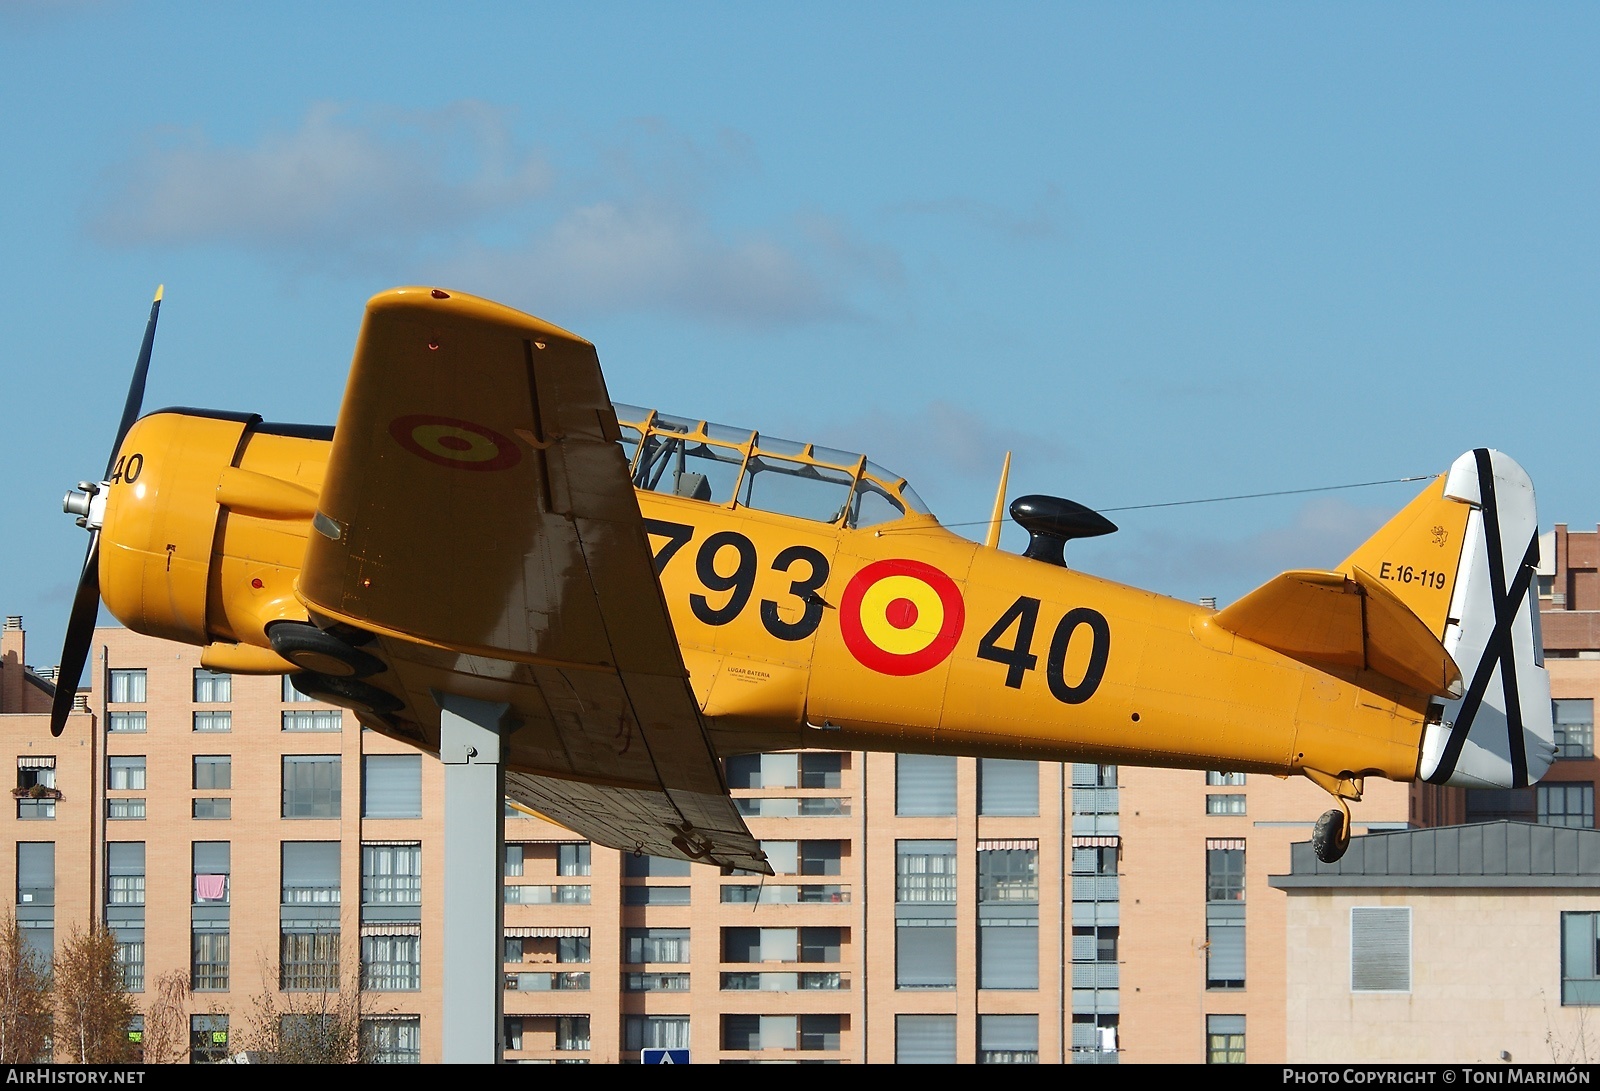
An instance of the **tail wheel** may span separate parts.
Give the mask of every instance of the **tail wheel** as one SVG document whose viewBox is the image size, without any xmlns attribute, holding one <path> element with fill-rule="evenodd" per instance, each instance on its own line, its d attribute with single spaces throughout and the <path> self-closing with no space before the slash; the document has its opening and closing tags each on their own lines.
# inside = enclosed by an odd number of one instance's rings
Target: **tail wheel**
<svg viewBox="0 0 1600 1091">
<path fill-rule="evenodd" d="M 310 671 L 289 675 L 291 685 L 299 692 L 312 699 L 362 712 L 385 715 L 398 711 L 403 707 L 402 699 L 369 683 L 351 677 L 335 677 Z"/>
<path fill-rule="evenodd" d="M 1348 848 L 1350 837 L 1350 825 L 1348 813 L 1341 807 L 1327 811 L 1316 822 L 1311 839 L 1312 847 L 1319 861 L 1330 864 L 1342 858 Z"/>
<path fill-rule="evenodd" d="M 331 678 L 357 678 L 379 673 L 385 669 L 383 662 L 374 656 L 354 646 L 350 640 L 305 622 L 279 621 L 268 626 L 267 635 L 276 653 L 305 671 Z"/>
</svg>

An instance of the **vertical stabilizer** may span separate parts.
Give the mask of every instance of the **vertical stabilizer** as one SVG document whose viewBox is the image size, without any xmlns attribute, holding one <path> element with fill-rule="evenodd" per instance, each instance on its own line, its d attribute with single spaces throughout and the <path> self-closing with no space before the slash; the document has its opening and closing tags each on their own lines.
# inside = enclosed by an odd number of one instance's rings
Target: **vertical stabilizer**
<svg viewBox="0 0 1600 1091">
<path fill-rule="evenodd" d="M 1533 582 L 1539 559 L 1538 522 L 1532 483 L 1518 463 L 1496 450 L 1478 449 L 1458 457 L 1444 481 L 1442 499 L 1466 506 L 1468 510 L 1442 643 L 1463 672 L 1463 697 L 1432 707 L 1422 742 L 1418 777 L 1428 782 L 1473 787 L 1522 788 L 1540 779 L 1554 758 L 1550 689 L 1539 640 L 1537 589 Z"/>
</svg>

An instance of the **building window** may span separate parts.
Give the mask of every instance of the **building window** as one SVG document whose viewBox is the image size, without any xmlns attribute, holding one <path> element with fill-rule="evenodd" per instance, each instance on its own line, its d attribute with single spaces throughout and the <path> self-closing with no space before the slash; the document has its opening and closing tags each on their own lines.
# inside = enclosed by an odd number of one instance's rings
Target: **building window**
<svg viewBox="0 0 1600 1091">
<path fill-rule="evenodd" d="M 642 928 L 630 928 L 625 931 L 625 962 L 632 964 L 663 963 L 686 963 L 690 961 L 690 929 Z"/>
<path fill-rule="evenodd" d="M 231 819 L 231 797 L 198 797 L 193 800 L 192 814 L 195 819 L 204 820 L 217 819 L 222 820 Z"/>
<path fill-rule="evenodd" d="M 587 842 L 559 844 L 557 852 L 558 876 L 589 876 L 591 872 L 591 845 Z"/>
<path fill-rule="evenodd" d="M 282 675 L 281 686 L 281 698 L 284 703 L 306 703 L 313 702 L 314 698 L 302 693 L 292 685 L 292 675 Z"/>
<path fill-rule="evenodd" d="M 1036 761 L 985 758 L 978 761 L 979 796 L 979 814 L 987 816 L 1037 816 L 1039 812 L 1039 765 Z"/>
<path fill-rule="evenodd" d="M 1561 1004 L 1566 1005 L 1600 1005 L 1600 913 L 1584 912 L 1562 912 L 1561 917 L 1561 949 L 1562 983 Z"/>
<path fill-rule="evenodd" d="M 1244 849 L 1242 840 L 1237 846 L 1217 847 L 1207 846 L 1207 902 L 1244 901 Z"/>
<path fill-rule="evenodd" d="M 843 842 L 836 840 L 774 841 L 762 840 L 761 845 L 775 871 L 781 875 L 837 875 L 842 872 Z"/>
<path fill-rule="evenodd" d="M 623 904 L 633 906 L 682 906 L 691 904 L 691 888 L 687 886 L 654 886 L 626 886 L 623 891 Z"/>
<path fill-rule="evenodd" d="M 525 846 L 520 843 L 508 843 L 504 845 L 503 872 L 504 877 L 520 877 L 524 876 Z"/>
<path fill-rule="evenodd" d="M 1209 771 L 1206 774 L 1206 785 L 1211 786 L 1243 786 L 1246 782 L 1246 773 L 1236 772 Z"/>
<path fill-rule="evenodd" d="M 1206 988 L 1210 990 L 1236 990 L 1245 988 L 1246 965 L 1244 885 L 1245 850 L 1243 840 L 1212 839 L 1207 841 L 1206 970 Z"/>
<path fill-rule="evenodd" d="M 956 814 L 956 788 L 957 766 L 955 757 L 932 755 L 898 754 L 896 758 L 896 814 L 904 816 L 950 816 Z"/>
<path fill-rule="evenodd" d="M 363 1017 L 361 1026 L 364 1060 L 373 1064 L 421 1064 L 420 1029 L 420 1015 Z"/>
<path fill-rule="evenodd" d="M 979 1015 L 978 1064 L 1035 1064 L 1039 1063 L 1038 1014 L 1018 1015 Z"/>
<path fill-rule="evenodd" d="M 22 819 L 53 819 L 55 815 L 55 801 L 61 796 L 56 787 L 56 760 L 54 756 L 26 757 L 17 758 L 16 788 L 13 794 L 17 800 L 17 818 Z"/>
<path fill-rule="evenodd" d="M 211 671 L 203 668 L 199 668 L 194 670 L 193 681 L 194 703 L 224 703 L 232 700 L 231 674 Z"/>
<path fill-rule="evenodd" d="M 231 731 L 231 710 L 214 710 L 212 711 L 195 711 L 192 715 L 192 724 L 194 732 L 226 732 Z"/>
<path fill-rule="evenodd" d="M 228 931 L 195 931 L 192 935 L 192 953 L 191 974 L 192 988 L 196 991 L 225 991 L 229 989 L 229 972 L 230 964 L 229 945 L 230 935 Z"/>
<path fill-rule="evenodd" d="M 147 699 L 146 674 L 145 669 L 124 669 L 110 671 L 110 703 L 145 703 Z"/>
<path fill-rule="evenodd" d="M 1592 828 L 1594 824 L 1594 787 L 1592 783 L 1558 783 L 1538 785 L 1536 789 L 1537 813 L 1538 824 L 1580 828 Z"/>
<path fill-rule="evenodd" d="M 623 874 L 627 877 L 669 877 L 673 878 L 690 876 L 692 864 L 686 859 L 661 857 L 650 855 L 629 855 L 624 856 Z"/>
<path fill-rule="evenodd" d="M 1246 1064 L 1245 1049 L 1245 1015 L 1207 1015 L 1207 1064 Z"/>
<path fill-rule="evenodd" d="M 557 1016 L 555 1049 L 559 1051 L 586 1051 L 590 1049 L 590 1017 L 586 1015 Z"/>
<path fill-rule="evenodd" d="M 800 789 L 837 789 L 841 787 L 845 755 L 838 752 L 808 752 L 799 754 Z"/>
<path fill-rule="evenodd" d="M 523 1047 L 523 1037 L 524 1021 L 522 1017 L 514 1016 L 503 1017 L 503 1050 L 508 1051 L 521 1051 Z"/>
<path fill-rule="evenodd" d="M 50 791 L 56 789 L 56 760 L 54 756 L 18 757 L 16 785 L 19 794 Z"/>
<path fill-rule="evenodd" d="M 119 933 L 116 944 L 115 961 L 122 974 L 124 988 L 129 992 L 143 992 L 145 969 L 145 945 L 142 935 L 142 929 L 135 929 L 141 938 L 124 938 Z"/>
<path fill-rule="evenodd" d="M 231 844 L 226 841 L 197 841 L 192 844 L 193 890 L 194 905 L 228 904 L 228 886 L 231 870 Z"/>
<path fill-rule="evenodd" d="M 55 842 L 16 842 L 17 877 L 16 906 L 53 906 L 55 902 Z"/>
<path fill-rule="evenodd" d="M 367 844 L 362 846 L 363 887 L 362 900 L 364 905 L 420 905 L 422 896 L 420 872 L 421 856 L 421 843 L 407 844 Z"/>
<path fill-rule="evenodd" d="M 144 798 L 135 797 L 133 798 L 113 798 L 107 800 L 107 820 L 142 820 L 146 818 L 146 802 Z"/>
<path fill-rule="evenodd" d="M 1532 788 L 1512 789 L 1484 789 L 1464 788 L 1466 819 L 1468 823 L 1475 823 L 1505 820 L 1529 823 L 1535 822 L 1537 817 L 1537 804 L 1535 794 Z"/>
<path fill-rule="evenodd" d="M 895 1016 L 895 1064 L 954 1064 L 956 1060 L 956 1017 L 952 1015 L 910 1015 L 903 1014 Z"/>
<path fill-rule="evenodd" d="M 193 788 L 197 790 L 231 790 L 231 755 L 196 755 L 193 759 Z"/>
<path fill-rule="evenodd" d="M 137 712 L 110 712 L 108 720 L 108 731 L 115 733 L 141 733 L 147 730 L 147 714 L 141 710 Z"/>
<path fill-rule="evenodd" d="M 297 709 L 283 711 L 281 718 L 281 730 L 290 732 L 299 731 L 329 732 L 342 730 L 342 711 L 335 709 Z"/>
<path fill-rule="evenodd" d="M 980 919 L 978 931 L 978 973 L 980 989 L 1001 990 L 1034 990 L 1038 988 L 1038 972 L 1039 952 L 1037 918 L 1003 918 Z"/>
<path fill-rule="evenodd" d="M 414 991 L 420 988 L 420 936 L 411 934 L 365 934 L 361 937 L 362 951 L 362 989 L 374 991 Z"/>
<path fill-rule="evenodd" d="M 623 1049 L 634 1051 L 651 1048 L 688 1049 L 690 1044 L 690 1021 L 688 1015 L 625 1015 Z"/>
<path fill-rule="evenodd" d="M 362 756 L 362 790 L 363 818 L 420 818 L 422 813 L 421 756 L 417 754 L 401 755 L 374 755 Z"/>
<path fill-rule="evenodd" d="M 896 842 L 897 885 L 896 901 L 903 904 L 912 902 L 952 904 L 957 900 L 955 842 L 951 840 L 901 840 Z"/>
<path fill-rule="evenodd" d="M 145 842 L 111 842 L 106 845 L 108 876 L 106 903 L 111 906 L 143 906 L 145 902 Z"/>
<path fill-rule="evenodd" d="M 1351 991 L 1405 993 L 1411 990 L 1411 907 L 1390 907 L 1352 907 L 1350 919 Z"/>
<path fill-rule="evenodd" d="M 197 1064 L 222 1062 L 229 1056 L 228 1035 L 228 1015 L 206 1014 L 190 1016 L 190 1063 Z"/>
<path fill-rule="evenodd" d="M 1594 703 L 1592 698 L 1553 700 L 1554 736 L 1558 759 L 1585 759 L 1594 757 Z"/>
<path fill-rule="evenodd" d="M 336 992 L 339 985 L 339 933 L 334 930 L 290 930 L 287 926 L 281 935 L 280 958 L 280 989 Z"/>
<path fill-rule="evenodd" d="M 955 923 L 953 917 L 948 919 L 926 918 L 905 918 L 896 920 L 896 989 L 954 989 L 956 982 L 956 960 Z"/>
<path fill-rule="evenodd" d="M 282 817 L 287 818 L 339 818 L 341 811 L 341 758 L 337 755 L 323 755 L 315 756 L 295 755 L 282 757 Z"/>
<path fill-rule="evenodd" d="M 845 755 L 835 752 L 779 753 L 740 755 L 725 759 L 725 768 L 730 787 L 740 789 L 836 789 L 841 786 Z"/>
<path fill-rule="evenodd" d="M 108 787 L 112 790 L 146 790 L 146 758 L 142 755 L 137 756 L 113 756 L 108 759 L 109 766 Z"/>
<path fill-rule="evenodd" d="M 1037 904 L 1039 900 L 1038 842 L 1034 840 L 980 842 L 978 854 L 979 888 L 979 902 Z"/>
<path fill-rule="evenodd" d="M 1116 1013 L 1075 1013 L 1072 1018 L 1071 1039 L 1072 1063 L 1116 1063 L 1117 1041 L 1119 1017 Z"/>
<path fill-rule="evenodd" d="M 1246 795 L 1236 793 L 1226 793 L 1224 794 L 1206 794 L 1206 814 L 1211 815 L 1246 815 Z"/>
<path fill-rule="evenodd" d="M 730 1051 L 778 1050 L 837 1051 L 840 1047 L 840 1040 L 844 1017 L 836 1014 L 809 1014 L 805 1015 L 724 1015 L 722 1026 L 722 1049 Z"/>
<path fill-rule="evenodd" d="M 341 903 L 339 841 L 286 841 L 281 843 L 281 904 L 286 905 L 336 905 Z"/>
</svg>

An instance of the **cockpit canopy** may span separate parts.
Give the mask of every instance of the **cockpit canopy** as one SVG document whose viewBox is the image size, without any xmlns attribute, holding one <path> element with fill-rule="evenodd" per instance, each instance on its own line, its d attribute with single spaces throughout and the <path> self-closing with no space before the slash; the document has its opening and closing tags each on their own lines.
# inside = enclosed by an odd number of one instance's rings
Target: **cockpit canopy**
<svg viewBox="0 0 1600 1091">
<path fill-rule="evenodd" d="M 754 431 L 666 415 L 632 405 L 613 403 L 636 488 L 725 505 L 734 504 L 764 511 L 857 528 L 874 526 L 914 515 L 932 515 L 905 479 L 872 463 L 861 455 L 811 444 L 761 436 Z"/>
</svg>

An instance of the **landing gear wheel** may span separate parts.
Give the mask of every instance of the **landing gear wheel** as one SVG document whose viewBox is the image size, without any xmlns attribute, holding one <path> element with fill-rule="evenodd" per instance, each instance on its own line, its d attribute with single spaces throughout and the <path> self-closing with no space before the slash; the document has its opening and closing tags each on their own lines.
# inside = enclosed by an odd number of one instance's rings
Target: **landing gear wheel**
<svg viewBox="0 0 1600 1091">
<path fill-rule="evenodd" d="M 383 715 L 395 712 L 403 707 L 403 702 L 397 697 L 369 683 L 348 677 L 334 677 L 310 671 L 289 675 L 290 683 L 299 692 L 310 698 L 357 711 Z"/>
<path fill-rule="evenodd" d="M 305 622 L 279 621 L 268 626 L 266 631 L 274 651 L 285 659 L 306 671 L 333 678 L 357 678 L 379 673 L 385 669 L 383 662 L 368 653 L 360 650 L 338 635 Z"/>
<path fill-rule="evenodd" d="M 1350 837 L 1350 824 L 1346 810 L 1336 807 L 1324 813 L 1315 824 L 1311 840 L 1315 854 L 1321 862 L 1331 864 L 1342 858 L 1348 848 Z"/>
</svg>

